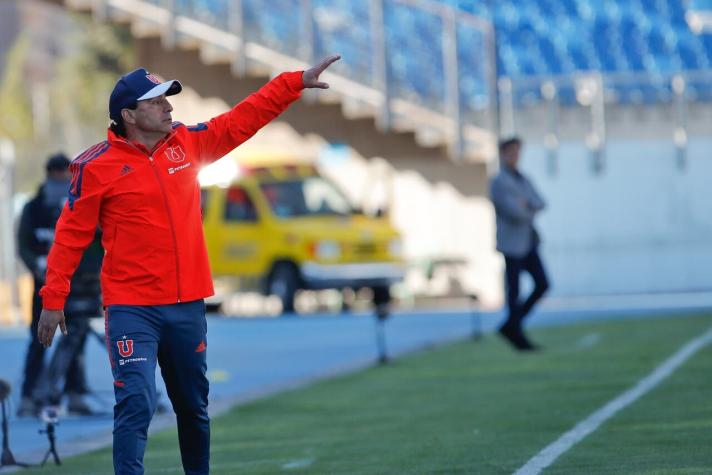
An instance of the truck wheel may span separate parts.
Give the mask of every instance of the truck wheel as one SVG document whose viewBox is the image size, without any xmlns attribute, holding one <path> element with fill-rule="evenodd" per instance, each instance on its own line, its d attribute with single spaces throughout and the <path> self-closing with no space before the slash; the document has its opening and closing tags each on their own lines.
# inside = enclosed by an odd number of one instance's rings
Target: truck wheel
<svg viewBox="0 0 712 475">
<path fill-rule="evenodd" d="M 277 296 L 281 300 L 283 313 L 294 312 L 294 303 L 296 291 L 298 287 L 298 276 L 295 268 L 289 264 L 279 263 L 273 270 L 270 276 L 268 288 L 268 294 Z"/>
<path fill-rule="evenodd" d="M 206 310 L 206 312 L 211 313 L 220 313 L 222 310 L 222 303 L 220 302 L 210 302 L 205 304 Z"/>
<path fill-rule="evenodd" d="M 373 295 L 373 302 L 376 306 L 390 303 L 391 300 L 390 289 L 388 286 L 376 286 L 372 287 Z"/>
</svg>

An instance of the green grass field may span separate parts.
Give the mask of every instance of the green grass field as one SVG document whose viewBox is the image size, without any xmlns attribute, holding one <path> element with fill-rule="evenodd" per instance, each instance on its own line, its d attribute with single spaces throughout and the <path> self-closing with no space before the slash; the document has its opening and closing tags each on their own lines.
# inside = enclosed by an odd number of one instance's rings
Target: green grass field
<svg viewBox="0 0 712 475">
<path fill-rule="evenodd" d="M 630 387 L 694 337 L 712 327 L 712 316 L 699 316 L 590 323 L 534 330 L 531 335 L 547 349 L 537 354 L 516 354 L 494 335 L 477 342 L 466 341 L 399 359 L 387 367 L 375 368 L 323 382 L 242 406 L 212 421 L 212 474 L 267 474 L 284 473 L 351 474 L 511 473 L 582 419 Z M 545 473 L 712 474 L 712 348 L 708 346 L 695 355 L 659 386 L 622 411 L 556 461 Z M 174 430 L 151 436 L 145 460 L 147 474 L 183 474 Z M 32 469 L 22 473 L 85 474 L 112 474 L 110 448 L 67 460 L 61 468 Z"/>
</svg>

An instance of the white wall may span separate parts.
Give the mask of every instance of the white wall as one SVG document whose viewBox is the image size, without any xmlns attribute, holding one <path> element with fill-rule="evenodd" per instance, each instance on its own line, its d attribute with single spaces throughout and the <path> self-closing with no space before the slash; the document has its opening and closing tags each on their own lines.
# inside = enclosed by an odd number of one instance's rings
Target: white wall
<svg viewBox="0 0 712 475">
<path fill-rule="evenodd" d="M 502 300 L 502 260 L 494 249 L 494 216 L 491 204 L 486 197 L 465 197 L 446 181 L 433 183 L 416 171 L 398 171 L 381 159 L 366 159 L 355 154 L 353 150 L 347 149 L 341 160 L 330 158 L 321 162 L 321 169 L 343 188 L 355 202 L 376 206 L 387 205 L 391 222 L 402 233 L 405 259 L 411 264 L 402 296 L 428 295 L 437 296 L 476 293 L 486 307 L 498 307 Z M 426 263 L 440 261 L 463 261 L 458 264 L 438 266 L 433 279 L 426 279 Z"/>
<path fill-rule="evenodd" d="M 534 181 L 549 203 L 549 208 L 539 217 L 538 226 L 544 240 L 542 250 L 553 282 L 552 295 L 578 295 L 706 290 L 712 289 L 712 214 L 710 204 L 710 182 L 712 178 L 712 139 L 690 140 L 687 169 L 679 170 L 675 162 L 675 152 L 670 139 L 658 141 L 616 141 L 607 143 L 605 170 L 599 175 L 592 174 L 589 154 L 582 144 L 564 143 L 560 149 L 558 174 L 552 176 L 547 173 L 545 149 L 541 146 L 526 145 L 521 167 Z"/>
</svg>

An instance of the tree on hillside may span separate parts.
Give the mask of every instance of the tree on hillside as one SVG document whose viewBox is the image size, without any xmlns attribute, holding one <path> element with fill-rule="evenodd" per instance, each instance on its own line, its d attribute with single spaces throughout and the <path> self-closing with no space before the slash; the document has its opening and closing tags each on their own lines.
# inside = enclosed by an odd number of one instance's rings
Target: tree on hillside
<svg viewBox="0 0 712 475">
<path fill-rule="evenodd" d="M 71 157 L 104 137 L 108 123 L 108 98 L 117 78 L 133 66 L 132 37 L 125 27 L 96 23 L 85 15 L 69 13 L 58 8 L 59 15 L 48 15 L 45 26 L 36 22 L 23 27 L 23 33 L 19 35 L 9 53 L 4 75 L 0 80 L 0 135 L 11 139 L 15 144 L 17 153 L 16 174 L 16 190 L 30 192 L 43 178 L 43 164 L 49 154 L 62 150 Z M 39 62 L 43 74 L 35 74 Z M 52 36 L 48 41 L 46 31 L 54 31 Z"/>
</svg>

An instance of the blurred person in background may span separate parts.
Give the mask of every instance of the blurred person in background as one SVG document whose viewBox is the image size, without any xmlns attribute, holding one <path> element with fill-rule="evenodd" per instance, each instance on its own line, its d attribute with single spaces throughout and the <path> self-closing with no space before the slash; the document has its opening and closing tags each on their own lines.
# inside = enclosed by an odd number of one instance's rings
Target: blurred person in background
<svg viewBox="0 0 712 475">
<path fill-rule="evenodd" d="M 67 397 L 67 412 L 72 415 L 85 416 L 95 415 L 94 409 L 83 399 L 91 391 L 87 383 L 85 364 L 85 345 L 91 332 L 90 319 L 103 316 L 102 308 L 100 275 L 104 252 L 101 243 L 101 233 L 97 229 L 94 239 L 85 252 L 71 281 L 71 290 L 64 309 L 68 334 L 63 335 L 37 383 L 32 397 L 37 407 L 59 406 L 64 393 Z"/>
<path fill-rule="evenodd" d="M 490 184 L 490 194 L 496 215 L 496 226 L 497 250 L 504 255 L 506 270 L 506 296 L 508 311 L 507 319 L 499 329 L 499 333 L 518 350 L 525 351 L 539 349 L 526 336 L 522 327 L 522 322 L 549 287 L 547 275 L 538 252 L 539 236 L 534 226 L 534 217 L 545 208 L 545 203 L 529 179 L 520 172 L 518 166 L 523 142 L 517 136 L 502 141 L 499 145 L 500 169 Z M 533 279 L 534 287 L 530 295 L 522 302 L 520 298 L 520 276 L 521 272 L 528 272 Z"/>
<path fill-rule="evenodd" d="M 329 88 L 318 76 L 340 57 L 332 55 L 310 69 L 280 74 L 230 110 L 204 123 L 188 127 L 171 119 L 172 106 L 166 97 L 182 92 L 182 85 L 176 80 L 162 82 L 142 67 L 119 78 L 109 99 L 110 126 L 107 139 L 91 147 L 73 161 L 69 203 L 63 209 L 48 260 L 45 286 L 41 290 L 43 308 L 37 332 L 41 345 L 50 346 L 58 326 L 66 334 L 64 312 L 70 281 L 84 249 L 91 243 L 97 225 L 101 226 L 106 253 L 102 273 L 106 336 L 114 382 L 113 462 L 115 474 L 142 474 L 148 427 L 156 408 L 155 366 L 158 362 L 176 416 L 182 464 L 186 474 L 209 474 L 210 442 L 210 421 L 208 416 L 207 333 L 204 298 L 214 294 L 202 224 L 198 172 L 202 166 L 217 160 L 244 142 L 289 107 L 305 88 Z"/>
<path fill-rule="evenodd" d="M 37 340 L 37 330 L 42 307 L 39 291 L 45 280 L 47 257 L 53 242 L 56 223 L 67 200 L 71 177 L 69 169 L 70 162 L 64 154 L 51 155 L 46 164 L 46 179 L 39 189 L 35 197 L 26 204 L 21 215 L 18 233 L 18 245 L 20 257 L 33 275 L 34 284 L 30 338 L 24 368 L 24 379 L 21 392 L 22 399 L 17 414 L 22 417 L 38 416 L 42 407 L 49 405 L 59 405 L 63 392 L 68 398 L 67 410 L 71 413 L 88 416 L 93 412 L 82 398 L 88 391 L 83 354 L 86 337 L 89 330 L 88 318 L 101 315 L 101 303 L 99 275 L 103 253 L 100 243 L 97 239 L 84 257 L 71 283 L 71 290 L 65 309 L 72 336 L 63 338 L 54 353 L 48 367 L 44 368 L 45 347 Z"/>
</svg>

